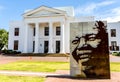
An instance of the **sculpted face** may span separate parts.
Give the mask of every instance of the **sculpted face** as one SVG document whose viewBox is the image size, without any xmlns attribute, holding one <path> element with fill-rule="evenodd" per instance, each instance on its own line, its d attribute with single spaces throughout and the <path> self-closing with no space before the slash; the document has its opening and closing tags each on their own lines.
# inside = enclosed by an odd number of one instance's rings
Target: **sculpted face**
<svg viewBox="0 0 120 82">
<path fill-rule="evenodd" d="M 87 53 L 88 51 L 88 53 L 92 52 L 92 49 L 97 48 L 98 44 L 99 45 L 101 41 L 100 39 L 95 39 L 95 35 L 90 35 L 89 37 L 88 35 L 87 41 L 85 37 L 75 37 L 75 38 L 72 43 L 73 43 L 73 44 L 76 48 L 77 55 L 79 51 L 79 54 L 84 52 Z"/>
<path fill-rule="evenodd" d="M 110 53 L 108 51 L 108 47 L 106 46 L 108 42 L 108 37 L 106 29 L 106 25 L 104 25 L 104 23 L 100 21 L 96 21 L 96 23 L 94 22 L 87 23 L 89 22 L 81 23 L 75 23 L 71 24 L 71 31 L 70 29 L 71 35 L 70 40 L 72 41 L 70 46 L 71 50 L 71 56 L 72 54 L 71 61 L 72 59 L 71 69 L 72 67 L 74 71 L 74 67 L 76 66 L 77 70 L 74 72 L 75 71 L 70 72 L 72 73 L 72 72 L 79 76 L 90 77 L 90 78 L 95 77 L 95 78 L 98 77 L 104 77 L 105 73 L 104 75 L 103 72 L 109 70 L 108 67 L 106 67 L 109 62 L 110 61 L 106 61 L 108 57 L 108 54 L 106 53 Z M 100 70 L 103 69 L 105 70 L 102 72 L 97 72 Z M 109 77 L 109 72 L 107 72 L 108 74 L 108 79 Z M 99 65 L 98 63 L 99 61 Z M 79 67 L 79 71 L 78 69 Z M 99 76 L 100 75 L 102 76 Z M 107 78 L 107 75 L 106 76 Z"/>
</svg>

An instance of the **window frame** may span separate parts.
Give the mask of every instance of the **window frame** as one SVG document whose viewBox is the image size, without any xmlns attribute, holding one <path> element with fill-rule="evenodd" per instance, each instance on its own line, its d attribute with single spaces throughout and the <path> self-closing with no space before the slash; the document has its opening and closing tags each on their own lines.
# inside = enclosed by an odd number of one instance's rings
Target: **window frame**
<svg viewBox="0 0 120 82">
<path fill-rule="evenodd" d="M 14 29 L 14 36 L 19 36 L 19 28 L 17 27 L 15 28 Z"/>
<path fill-rule="evenodd" d="M 119 51 L 119 46 L 117 46 L 117 41 L 111 41 L 111 43 L 110 50 L 113 51 Z"/>
<path fill-rule="evenodd" d="M 116 37 L 116 29 L 111 29 L 111 37 Z"/>
<path fill-rule="evenodd" d="M 117 46 L 117 41 L 111 41 L 111 46 Z"/>
<path fill-rule="evenodd" d="M 62 27 L 58 26 L 56 28 L 56 36 L 62 35 L 61 34 L 61 28 Z"/>
<path fill-rule="evenodd" d="M 45 27 L 44 30 L 44 36 L 49 36 L 49 27 Z"/>
</svg>

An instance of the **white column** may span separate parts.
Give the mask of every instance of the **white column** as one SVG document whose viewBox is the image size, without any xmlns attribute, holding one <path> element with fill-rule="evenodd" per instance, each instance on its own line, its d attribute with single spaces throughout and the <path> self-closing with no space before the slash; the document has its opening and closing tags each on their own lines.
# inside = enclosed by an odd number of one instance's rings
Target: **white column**
<svg viewBox="0 0 120 82">
<path fill-rule="evenodd" d="M 35 31 L 36 35 L 35 33 L 35 52 L 33 53 L 38 53 L 39 49 L 39 23 L 35 23 L 35 29 L 36 27 Z"/>
<path fill-rule="evenodd" d="M 65 45 L 64 42 L 65 44 L 64 38 L 65 34 L 64 27 L 65 29 L 64 24 L 64 22 L 61 22 L 61 38 L 60 49 L 60 53 L 65 53 Z"/>
<path fill-rule="evenodd" d="M 53 26 L 52 22 L 49 22 L 49 47 L 48 51 L 49 49 L 48 53 L 53 53 Z"/>
<path fill-rule="evenodd" d="M 25 33 L 24 46 L 24 51 L 22 52 L 27 53 L 28 53 L 28 41 L 29 33 L 28 35 L 29 30 L 28 32 L 29 28 L 29 24 L 25 24 Z"/>
</svg>

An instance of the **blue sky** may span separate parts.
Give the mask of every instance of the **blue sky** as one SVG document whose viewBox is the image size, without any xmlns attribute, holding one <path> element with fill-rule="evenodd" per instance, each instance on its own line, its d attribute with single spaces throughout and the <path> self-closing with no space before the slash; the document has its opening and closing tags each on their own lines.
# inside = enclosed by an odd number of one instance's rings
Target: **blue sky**
<svg viewBox="0 0 120 82">
<path fill-rule="evenodd" d="M 95 16 L 96 19 L 101 20 L 108 20 L 106 21 L 111 22 L 120 21 L 120 0 L 0 0 L 0 28 L 3 28 L 7 30 L 9 29 L 9 22 L 12 20 L 22 20 L 22 15 L 26 9 L 27 10 L 30 9 L 34 9 L 41 6 L 42 5 L 44 5 L 50 7 L 54 7 L 69 6 L 73 6 L 75 11 L 75 16 Z"/>
</svg>

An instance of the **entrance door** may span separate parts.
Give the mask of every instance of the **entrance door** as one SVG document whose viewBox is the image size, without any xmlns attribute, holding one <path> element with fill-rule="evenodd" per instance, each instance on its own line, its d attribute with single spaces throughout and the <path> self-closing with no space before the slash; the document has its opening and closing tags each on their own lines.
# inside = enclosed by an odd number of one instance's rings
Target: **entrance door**
<svg viewBox="0 0 120 82">
<path fill-rule="evenodd" d="M 49 42 L 48 41 L 44 41 L 44 53 L 48 53 L 48 48 Z"/>
<path fill-rule="evenodd" d="M 60 51 L 60 41 L 56 41 L 56 53 L 59 53 Z"/>
<path fill-rule="evenodd" d="M 33 41 L 33 53 L 35 50 L 35 41 Z"/>
</svg>

